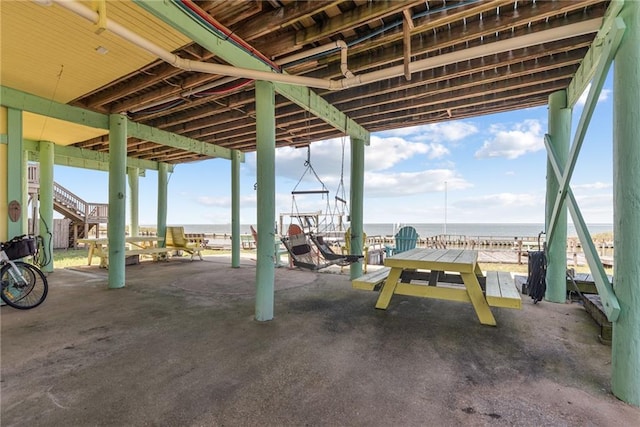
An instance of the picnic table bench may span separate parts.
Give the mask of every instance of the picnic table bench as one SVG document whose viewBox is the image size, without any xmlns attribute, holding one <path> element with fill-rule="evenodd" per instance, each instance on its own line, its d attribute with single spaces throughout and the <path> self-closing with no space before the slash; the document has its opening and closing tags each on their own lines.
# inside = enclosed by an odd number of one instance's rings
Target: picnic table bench
<svg viewBox="0 0 640 427">
<path fill-rule="evenodd" d="M 497 307 L 521 309 L 521 297 L 509 272 L 488 271 L 485 277 L 477 262 L 477 251 L 456 249 L 424 249 L 418 248 L 389 257 L 384 262 L 387 267 L 364 275 L 352 281 L 352 287 L 357 289 L 372 290 L 380 289 L 380 295 L 375 307 L 382 310 L 387 308 L 393 295 L 397 294 L 410 296 L 468 302 L 472 304 L 481 323 L 487 325 L 496 326 L 495 319 L 489 307 Z"/>
<path fill-rule="evenodd" d="M 127 247 L 125 250 L 125 257 L 147 255 L 152 257 L 155 262 L 161 259 L 166 259 L 168 253 L 170 249 L 157 246 L 158 242 L 161 242 L 165 239 L 151 236 L 132 236 L 124 238 Z M 100 262 L 99 266 L 102 268 L 108 268 L 108 262 L 109 254 L 108 245 L 109 241 L 108 238 L 96 238 L 92 239 L 79 239 L 78 242 L 87 245 L 88 249 L 88 265 L 91 265 L 93 256 L 100 257 Z"/>
</svg>

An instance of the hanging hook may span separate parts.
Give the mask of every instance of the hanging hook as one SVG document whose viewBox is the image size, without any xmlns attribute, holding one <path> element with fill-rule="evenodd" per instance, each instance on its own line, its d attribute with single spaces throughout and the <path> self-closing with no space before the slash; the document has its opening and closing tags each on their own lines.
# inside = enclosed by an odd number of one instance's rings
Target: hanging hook
<svg viewBox="0 0 640 427">
<path fill-rule="evenodd" d="M 307 158 L 304 164 L 305 166 L 309 166 L 310 164 L 310 159 L 311 155 L 310 150 L 310 145 L 311 144 L 307 145 Z"/>
</svg>

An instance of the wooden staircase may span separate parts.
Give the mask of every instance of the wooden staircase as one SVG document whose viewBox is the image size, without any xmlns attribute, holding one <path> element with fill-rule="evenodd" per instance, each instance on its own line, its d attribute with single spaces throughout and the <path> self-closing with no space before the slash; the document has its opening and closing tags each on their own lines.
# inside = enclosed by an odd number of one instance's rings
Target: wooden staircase
<svg viewBox="0 0 640 427">
<path fill-rule="evenodd" d="M 53 187 L 53 204 L 54 210 L 70 220 L 69 239 L 69 247 L 75 247 L 76 239 L 88 237 L 92 229 L 97 235 L 100 224 L 106 224 L 108 220 L 108 203 L 91 203 L 85 201 L 64 187 L 54 182 Z M 29 195 L 32 202 L 37 203 L 39 191 L 39 168 L 37 164 L 30 164 L 28 170 Z M 37 209 L 34 209 L 34 218 L 37 213 Z"/>
<path fill-rule="evenodd" d="M 89 232 L 99 226 L 99 224 L 106 224 L 108 220 L 108 204 L 102 203 L 90 203 L 85 201 L 64 187 L 54 182 L 53 201 L 54 199 L 54 210 L 71 220 L 70 227 L 70 246 L 75 246 L 75 239 L 88 237 Z"/>
</svg>

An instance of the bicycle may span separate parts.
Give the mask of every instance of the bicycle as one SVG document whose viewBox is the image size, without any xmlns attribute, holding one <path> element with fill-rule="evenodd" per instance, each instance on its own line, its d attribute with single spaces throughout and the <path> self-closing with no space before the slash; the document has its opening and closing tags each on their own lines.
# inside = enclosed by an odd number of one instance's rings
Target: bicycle
<svg viewBox="0 0 640 427">
<path fill-rule="evenodd" d="M 20 260 L 28 256 L 34 256 L 37 252 L 36 238 L 24 236 L 15 237 L 7 242 L 0 243 L 0 281 L 1 287 L 0 298 L 8 305 L 14 308 L 26 310 L 36 307 L 45 301 L 48 291 L 48 283 L 44 274 L 37 266 Z"/>
</svg>

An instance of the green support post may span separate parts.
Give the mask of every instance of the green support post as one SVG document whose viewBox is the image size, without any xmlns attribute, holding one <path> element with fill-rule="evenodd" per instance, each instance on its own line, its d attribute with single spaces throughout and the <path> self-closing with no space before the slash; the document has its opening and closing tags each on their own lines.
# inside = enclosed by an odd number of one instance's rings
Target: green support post
<svg viewBox="0 0 640 427">
<path fill-rule="evenodd" d="M 23 186 L 21 205 L 24 211 L 21 217 L 21 226 L 24 231 L 29 234 L 33 234 L 29 228 L 28 211 L 29 200 L 28 187 L 28 179 L 29 157 L 29 153 L 25 150 L 23 150 L 23 157 L 22 174 L 21 181 Z"/>
<path fill-rule="evenodd" d="M 546 249 L 547 263 L 545 299 L 552 302 L 561 303 L 566 303 L 566 268 L 567 215 L 566 202 L 562 202 L 559 210 L 556 228 L 553 235 L 547 240 Z M 548 111 L 549 133 L 555 153 L 560 164 L 565 164 L 568 158 L 570 142 L 572 110 L 567 107 L 567 92 L 563 90 L 554 93 L 549 96 L 549 107 Z M 546 206 L 546 229 L 548 229 L 555 202 L 560 186 L 549 160 L 547 160 Z"/>
<path fill-rule="evenodd" d="M 258 232 L 257 253 L 255 317 L 256 321 L 265 321 L 272 320 L 274 315 L 274 291 L 275 273 L 273 244 L 275 237 L 275 101 L 274 87 L 272 83 L 263 81 L 256 81 L 255 86 L 256 97 L 257 171 L 257 227 Z"/>
<path fill-rule="evenodd" d="M 109 198 L 108 238 L 109 242 L 108 249 L 109 253 L 108 286 L 113 289 L 125 287 L 125 247 L 126 203 L 126 167 L 127 145 L 127 116 L 112 113 L 109 117 Z"/>
<path fill-rule="evenodd" d="M 351 172 L 350 195 L 350 208 L 351 248 L 351 254 L 362 255 L 363 247 L 363 241 L 362 237 L 364 232 L 363 227 L 364 171 L 364 161 L 365 157 L 364 152 L 365 141 L 360 139 L 351 138 Z M 352 280 L 362 276 L 363 269 L 363 265 L 361 261 L 350 264 L 350 277 Z"/>
<path fill-rule="evenodd" d="M 638 108 L 640 96 L 640 1 L 626 1 L 619 15 L 628 27 L 616 55 L 614 71 L 613 150 L 614 247 L 614 288 L 620 304 L 620 314 L 613 326 L 612 357 L 612 391 L 619 399 L 636 406 L 640 407 L 640 229 L 640 217 L 638 210 L 640 199 L 640 112 Z"/>
<path fill-rule="evenodd" d="M 138 236 L 139 232 L 139 169 L 135 167 L 129 167 L 127 170 L 129 186 L 130 220 L 130 236 Z"/>
<path fill-rule="evenodd" d="M 157 222 L 156 226 L 157 232 L 157 237 L 164 238 L 166 234 L 167 220 L 168 192 L 168 163 L 160 163 L 158 170 L 158 188 L 157 211 Z M 158 245 L 165 248 L 166 242 L 162 241 Z"/>
<path fill-rule="evenodd" d="M 42 250 L 45 255 L 44 259 L 47 260 L 47 264 L 41 266 L 42 271 L 49 273 L 53 271 L 53 223 L 54 211 L 53 207 L 54 201 L 53 189 L 54 183 L 54 170 L 55 144 L 51 142 L 46 142 L 42 141 L 40 145 L 39 161 L 40 165 L 39 177 L 40 181 L 39 196 L 39 205 L 40 209 L 39 220 L 39 234 L 42 238 Z"/>
<path fill-rule="evenodd" d="M 7 230 L 8 238 L 25 234 L 26 230 L 24 226 L 23 218 L 27 216 L 27 206 L 23 205 L 23 195 L 26 190 L 24 179 L 23 168 L 24 163 L 23 159 L 25 155 L 23 147 L 22 122 L 22 111 L 12 108 L 8 108 L 7 114 L 8 136 L 7 159 L 6 171 L 7 177 L 7 204 L 15 200 L 20 203 L 22 211 L 22 215 L 17 221 L 13 222 L 7 214 Z"/>
<path fill-rule="evenodd" d="M 240 168 L 241 152 L 237 150 L 232 150 L 231 157 L 231 198 L 232 202 L 231 207 L 231 212 L 232 216 L 231 221 L 232 228 L 231 232 L 232 242 L 232 268 L 236 268 L 240 267 L 240 185 Z"/>
</svg>

